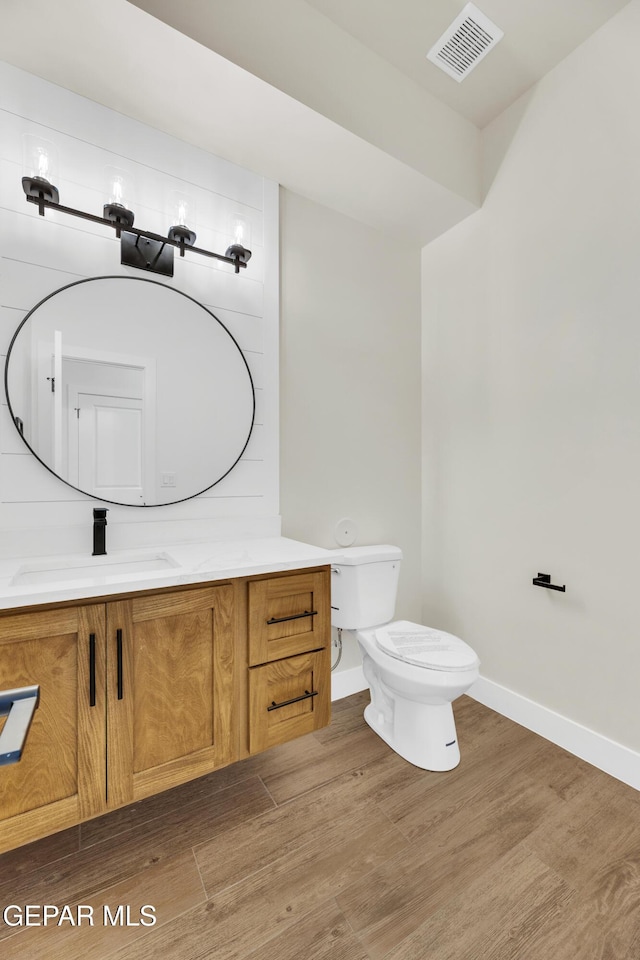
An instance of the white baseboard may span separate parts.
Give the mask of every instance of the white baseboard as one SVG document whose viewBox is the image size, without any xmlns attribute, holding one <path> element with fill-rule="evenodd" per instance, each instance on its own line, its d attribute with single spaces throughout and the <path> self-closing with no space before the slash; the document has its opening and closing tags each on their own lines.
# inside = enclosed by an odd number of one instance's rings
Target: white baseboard
<svg viewBox="0 0 640 960">
<path fill-rule="evenodd" d="M 493 710 L 538 734 L 617 779 L 640 791 L 640 754 L 537 703 L 493 681 L 480 677 L 467 692 L 469 696 Z"/>
<path fill-rule="evenodd" d="M 361 665 L 356 667 L 332 673 L 331 700 L 337 700 L 369 688 L 365 679 Z"/>
<path fill-rule="evenodd" d="M 570 719 L 495 682 L 481 676 L 468 692 L 468 696 L 541 736 L 633 788 L 640 791 L 640 754 Z M 332 674 L 332 700 L 337 700 L 368 688 L 361 666 L 359 666 Z"/>
</svg>

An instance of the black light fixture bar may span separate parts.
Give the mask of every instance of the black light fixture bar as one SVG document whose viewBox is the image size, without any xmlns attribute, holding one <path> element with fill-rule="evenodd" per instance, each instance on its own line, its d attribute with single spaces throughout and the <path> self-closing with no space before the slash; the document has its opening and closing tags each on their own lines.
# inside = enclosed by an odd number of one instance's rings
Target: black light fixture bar
<svg viewBox="0 0 640 960">
<path fill-rule="evenodd" d="M 241 268 L 246 268 L 252 252 L 238 245 L 234 245 L 228 249 L 234 251 L 233 256 L 223 255 L 185 243 L 184 237 L 174 239 L 90 213 L 66 206 L 48 199 L 41 194 L 37 196 L 26 194 L 27 201 L 38 206 L 40 216 L 44 216 L 45 209 L 51 209 L 115 229 L 117 237 L 122 239 L 124 248 L 125 235 L 136 238 L 133 242 L 136 249 L 140 238 L 153 244 L 157 256 L 151 260 L 143 258 L 144 265 L 129 260 L 125 261 L 130 265 L 156 272 L 173 275 L 173 262 L 171 258 L 171 269 L 156 268 L 154 260 L 158 261 L 165 246 L 176 247 L 180 250 L 180 256 L 184 257 L 185 250 L 234 265 L 234 271 L 237 275 Z"/>
</svg>

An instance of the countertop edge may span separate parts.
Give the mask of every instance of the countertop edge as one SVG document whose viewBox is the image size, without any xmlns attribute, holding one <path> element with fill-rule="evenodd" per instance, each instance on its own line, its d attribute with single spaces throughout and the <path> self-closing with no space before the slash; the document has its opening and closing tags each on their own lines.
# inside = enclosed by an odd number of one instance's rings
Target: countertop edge
<svg viewBox="0 0 640 960">
<path fill-rule="evenodd" d="M 225 582 L 230 580 L 328 565 L 332 562 L 332 551 L 284 538 L 256 541 L 262 550 L 268 549 L 269 542 L 274 541 L 274 553 L 282 553 L 279 559 L 249 557 L 225 561 L 222 557 L 209 567 L 200 562 L 191 567 L 183 563 L 162 571 L 81 579 L 60 580 L 47 584 L 9 585 L 13 575 L 0 577 L 0 611 L 8 611 L 82 600 L 99 600 L 110 596 L 201 584 Z M 191 551 L 192 545 L 167 546 L 160 549 L 174 555 Z M 197 544 L 197 552 L 201 553 L 211 547 L 220 552 L 225 548 L 218 542 L 211 544 Z M 122 551 L 112 556 L 120 557 L 132 551 Z M 51 558 L 52 562 L 60 564 L 60 558 Z M 34 558 L 30 558 L 28 565 L 34 566 Z"/>
</svg>

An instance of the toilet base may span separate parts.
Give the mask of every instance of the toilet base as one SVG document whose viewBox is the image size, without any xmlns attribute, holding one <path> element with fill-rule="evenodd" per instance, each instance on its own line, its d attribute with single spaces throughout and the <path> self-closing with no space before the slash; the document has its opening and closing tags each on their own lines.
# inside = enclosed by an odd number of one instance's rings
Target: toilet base
<svg viewBox="0 0 640 960">
<path fill-rule="evenodd" d="M 405 760 L 422 769 L 438 772 L 453 770 L 460 763 L 460 754 L 451 702 L 439 704 L 427 704 L 393 697 L 391 709 L 380 710 L 372 702 L 365 708 L 364 719 L 374 732 Z"/>
</svg>

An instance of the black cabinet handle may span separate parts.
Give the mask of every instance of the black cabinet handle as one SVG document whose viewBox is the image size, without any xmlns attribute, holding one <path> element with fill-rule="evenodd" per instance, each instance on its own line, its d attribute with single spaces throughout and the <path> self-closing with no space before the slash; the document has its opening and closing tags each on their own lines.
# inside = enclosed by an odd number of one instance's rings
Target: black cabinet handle
<svg viewBox="0 0 640 960">
<path fill-rule="evenodd" d="M 277 618 L 271 618 L 265 622 L 269 625 L 303 618 L 312 617 L 318 614 L 318 611 L 304 611 L 303 613 Z"/>
<path fill-rule="evenodd" d="M 566 592 L 566 585 L 556 585 L 551 583 L 551 576 L 548 574 L 544 574 L 539 572 L 536 578 L 532 580 L 533 585 L 544 587 L 555 591 Z"/>
<path fill-rule="evenodd" d="M 95 707 L 96 703 L 96 651 L 95 642 L 96 638 L 94 633 L 89 633 L 89 703 L 90 707 Z"/>
<path fill-rule="evenodd" d="M 318 695 L 318 691 L 314 691 L 310 692 L 305 690 L 304 695 L 279 703 L 272 701 L 271 705 L 267 707 L 267 711 L 272 711 L 288 705 L 314 697 Z"/>
<path fill-rule="evenodd" d="M 117 658 L 117 700 L 123 700 L 123 650 L 122 629 L 117 629 L 116 632 Z"/>
<path fill-rule="evenodd" d="M 0 766 L 16 763 L 21 759 L 27 736 L 34 713 L 39 703 L 39 685 L 22 688 L 0 691 L 0 716 L 7 716 L 6 720 L 0 736 Z"/>
</svg>

